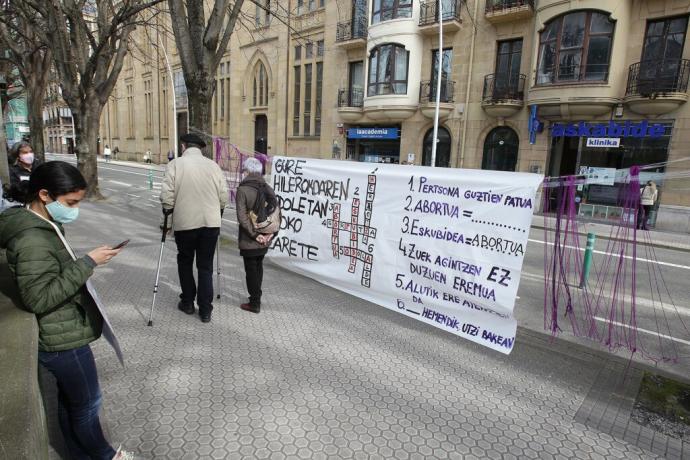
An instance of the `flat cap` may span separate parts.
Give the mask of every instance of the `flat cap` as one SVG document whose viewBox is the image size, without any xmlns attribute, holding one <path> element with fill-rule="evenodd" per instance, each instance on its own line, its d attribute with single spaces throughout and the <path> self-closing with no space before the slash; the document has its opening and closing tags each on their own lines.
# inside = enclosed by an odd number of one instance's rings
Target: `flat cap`
<svg viewBox="0 0 690 460">
<path fill-rule="evenodd" d="M 186 133 L 188 134 L 185 134 L 180 137 L 180 141 L 186 144 L 194 144 L 199 146 L 202 148 L 206 147 L 206 144 L 201 137 L 195 134 L 191 133 Z"/>
</svg>

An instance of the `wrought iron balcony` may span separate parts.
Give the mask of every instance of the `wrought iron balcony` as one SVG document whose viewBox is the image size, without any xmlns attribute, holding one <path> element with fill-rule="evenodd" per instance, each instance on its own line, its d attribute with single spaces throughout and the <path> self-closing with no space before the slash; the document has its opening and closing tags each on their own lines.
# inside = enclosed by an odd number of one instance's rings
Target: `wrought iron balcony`
<svg viewBox="0 0 690 460">
<path fill-rule="evenodd" d="M 338 23 L 336 31 L 336 43 L 343 42 L 348 42 L 354 40 L 366 40 L 367 34 L 367 18 L 357 18 L 359 19 L 350 20 Z"/>
<path fill-rule="evenodd" d="M 436 86 L 435 82 L 429 81 L 422 81 L 420 85 L 420 104 L 424 104 L 435 103 L 436 99 Z M 454 88 L 455 82 L 448 80 L 442 80 L 440 95 L 440 103 L 454 103 Z"/>
<path fill-rule="evenodd" d="M 512 116 L 519 112 L 523 106 L 525 81 L 526 77 L 522 74 L 490 74 L 485 76 L 482 99 L 482 107 L 488 115 L 497 118 L 507 118 Z"/>
<path fill-rule="evenodd" d="M 486 0 L 485 11 L 487 13 L 495 12 L 500 11 L 527 6 L 534 8 L 534 0 Z"/>
<path fill-rule="evenodd" d="M 652 60 L 639 62 L 631 65 L 629 69 L 626 91 L 626 97 L 631 96 L 652 97 L 659 94 L 672 93 L 683 93 L 687 92 L 688 84 L 690 73 L 690 60 L 682 59 L 667 59 L 665 60 Z"/>
<path fill-rule="evenodd" d="M 482 100 L 483 103 L 496 103 L 502 101 L 522 101 L 524 98 L 524 88 L 526 76 L 522 74 L 507 75 L 501 74 L 490 74 L 485 76 Z"/>
<path fill-rule="evenodd" d="M 339 89 L 338 94 L 338 107 L 355 107 L 359 108 L 363 107 L 364 90 L 359 88 L 346 88 L 344 89 Z"/>
<path fill-rule="evenodd" d="M 439 5 L 437 0 L 420 3 L 420 17 L 419 26 L 426 26 L 438 23 L 438 13 Z M 443 22 L 450 21 L 461 22 L 460 15 L 461 17 L 462 2 L 465 0 L 443 0 L 442 9 Z"/>
<path fill-rule="evenodd" d="M 524 19 L 532 16 L 534 12 L 534 0 L 486 0 L 485 9 L 485 15 L 488 21 L 494 23 L 498 23 Z"/>
</svg>

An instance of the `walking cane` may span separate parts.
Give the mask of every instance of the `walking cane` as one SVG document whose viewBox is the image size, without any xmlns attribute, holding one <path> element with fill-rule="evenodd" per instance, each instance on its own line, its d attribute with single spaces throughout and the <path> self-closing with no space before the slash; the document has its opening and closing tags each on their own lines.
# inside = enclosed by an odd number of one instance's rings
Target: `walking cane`
<svg viewBox="0 0 690 460">
<path fill-rule="evenodd" d="M 158 291 L 160 270 L 161 266 L 163 252 L 167 231 L 167 227 L 168 217 L 173 211 L 173 209 L 164 209 L 163 212 L 164 216 L 164 220 L 161 241 L 161 245 L 156 274 L 155 283 L 153 290 L 153 297 L 150 312 L 148 323 L 148 326 L 153 326 L 152 318 L 155 304 L 156 296 Z"/>
<path fill-rule="evenodd" d="M 217 269 L 217 289 L 218 287 L 217 299 L 221 299 L 221 294 L 220 273 L 220 259 L 219 255 L 220 249 L 220 234 L 218 237 L 216 251 L 216 255 L 217 261 L 216 259 Z"/>
</svg>

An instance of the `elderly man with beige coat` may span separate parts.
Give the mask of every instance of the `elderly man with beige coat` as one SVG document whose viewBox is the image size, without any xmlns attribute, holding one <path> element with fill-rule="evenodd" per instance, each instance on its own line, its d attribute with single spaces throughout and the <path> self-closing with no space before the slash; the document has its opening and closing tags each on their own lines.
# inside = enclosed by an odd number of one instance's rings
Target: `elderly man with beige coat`
<svg viewBox="0 0 690 460">
<path fill-rule="evenodd" d="M 194 303 L 195 299 L 199 309 L 199 315 L 202 322 L 209 322 L 211 318 L 213 294 L 213 259 L 220 230 L 222 213 L 228 201 L 228 192 L 227 185 L 223 172 L 215 162 L 203 156 L 200 149 L 205 147 L 205 143 L 198 135 L 186 134 L 180 138 L 184 151 L 183 155 L 168 164 L 162 186 L 160 198 L 165 213 L 172 211 L 174 235 L 178 250 L 177 260 L 181 289 L 179 309 L 190 315 L 195 313 Z M 194 279 L 193 266 L 195 256 L 198 275 L 198 287 Z"/>
</svg>

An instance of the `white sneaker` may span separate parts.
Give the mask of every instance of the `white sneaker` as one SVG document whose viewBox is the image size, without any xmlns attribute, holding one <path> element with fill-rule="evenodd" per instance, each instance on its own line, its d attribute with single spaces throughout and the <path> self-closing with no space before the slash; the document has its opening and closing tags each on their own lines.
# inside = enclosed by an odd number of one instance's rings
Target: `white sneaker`
<svg viewBox="0 0 690 460">
<path fill-rule="evenodd" d="M 122 446 L 119 446 L 115 455 L 112 460 L 135 460 L 134 453 L 132 452 L 126 451 L 122 449 Z"/>
</svg>

